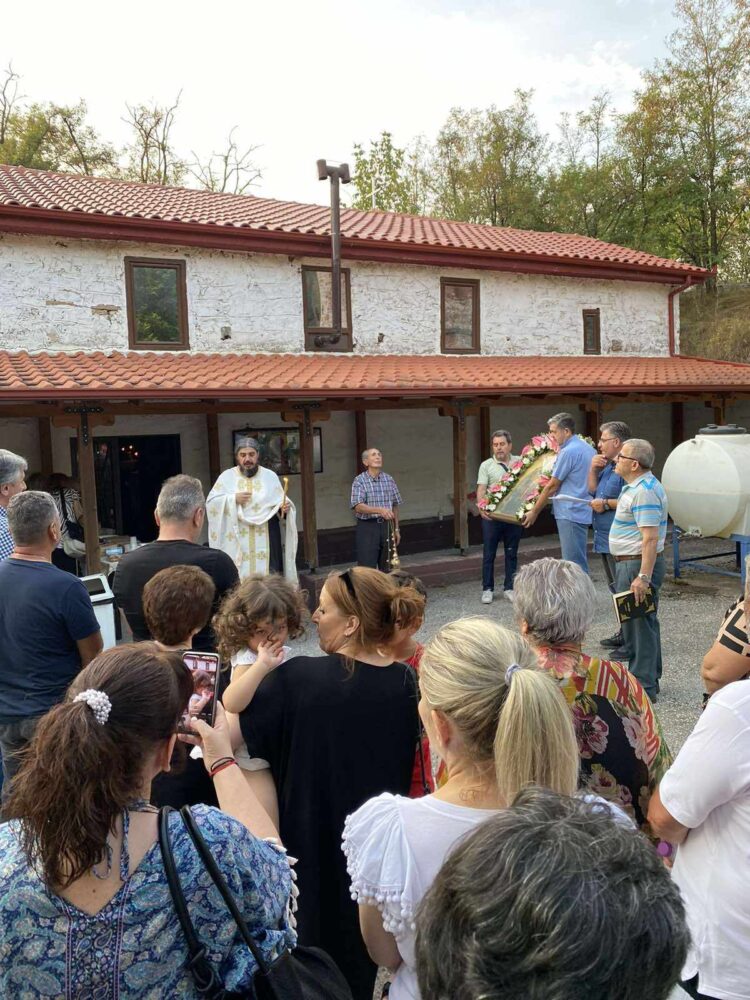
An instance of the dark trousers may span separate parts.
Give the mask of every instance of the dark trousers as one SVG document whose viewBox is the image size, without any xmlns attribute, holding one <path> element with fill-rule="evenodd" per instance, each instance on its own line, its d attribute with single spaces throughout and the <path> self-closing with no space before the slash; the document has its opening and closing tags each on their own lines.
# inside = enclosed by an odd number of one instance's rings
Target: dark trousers
<svg viewBox="0 0 750 1000">
<path fill-rule="evenodd" d="M 662 673 L 662 657 L 658 616 L 659 591 L 664 579 L 665 571 L 663 554 L 659 554 L 656 559 L 651 582 L 657 612 L 622 623 L 623 644 L 632 654 L 629 666 L 630 672 L 639 680 L 649 697 L 659 694 L 659 684 Z M 616 585 L 618 594 L 628 590 L 631 584 L 640 571 L 641 558 L 639 554 L 632 559 L 616 561 Z"/>
<path fill-rule="evenodd" d="M 698 992 L 698 977 L 697 975 L 687 982 L 681 982 L 680 985 L 683 990 L 696 1000 L 715 1000 L 711 996 Z"/>
<path fill-rule="evenodd" d="M 602 562 L 605 572 L 609 589 L 613 593 L 617 592 L 615 588 L 616 564 L 613 556 L 608 553 L 600 553 Z"/>
<path fill-rule="evenodd" d="M 376 568 L 388 572 L 387 560 L 388 554 L 388 523 L 382 518 L 367 520 L 358 518 L 356 524 L 356 547 L 357 565 L 365 567 Z"/>
<path fill-rule="evenodd" d="M 0 751 L 2 758 L 3 781 L 2 788 L 2 802 L 4 803 L 7 798 L 11 782 L 20 767 L 21 762 L 18 755 L 25 749 L 33 737 L 36 727 L 41 716 L 27 717 L 11 723 L 0 724 Z"/>
<path fill-rule="evenodd" d="M 284 570 L 283 561 L 283 556 L 279 518 L 274 516 L 268 521 L 269 537 L 269 573 L 276 573 L 283 574 Z"/>
<path fill-rule="evenodd" d="M 507 592 L 513 589 L 513 581 L 517 570 L 518 554 L 518 549 L 523 530 L 522 526 L 512 524 L 498 520 L 487 520 L 482 518 L 483 543 L 482 590 L 494 590 L 494 567 L 498 546 L 502 539 L 504 550 L 504 588 Z"/>
</svg>

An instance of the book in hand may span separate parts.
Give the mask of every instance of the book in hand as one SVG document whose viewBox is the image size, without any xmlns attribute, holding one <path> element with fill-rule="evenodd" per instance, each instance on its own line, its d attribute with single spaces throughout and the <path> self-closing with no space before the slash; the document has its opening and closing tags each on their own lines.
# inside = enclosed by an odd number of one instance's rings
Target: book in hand
<svg viewBox="0 0 750 1000">
<path fill-rule="evenodd" d="M 653 589 L 649 585 L 640 604 L 636 604 L 635 595 L 632 591 L 628 590 L 624 592 L 612 595 L 617 617 L 620 623 L 645 616 L 656 612 Z"/>
</svg>

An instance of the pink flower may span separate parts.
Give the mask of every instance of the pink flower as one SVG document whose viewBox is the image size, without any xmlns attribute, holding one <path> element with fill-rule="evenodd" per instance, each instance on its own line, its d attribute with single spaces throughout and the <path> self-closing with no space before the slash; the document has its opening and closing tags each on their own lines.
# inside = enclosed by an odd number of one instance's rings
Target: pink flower
<svg viewBox="0 0 750 1000">
<path fill-rule="evenodd" d="M 648 733 L 642 719 L 638 717 L 623 717 L 623 727 L 629 743 L 634 750 L 637 758 L 648 764 L 649 764 L 647 743 Z"/>
<path fill-rule="evenodd" d="M 499 492 L 501 489 L 501 484 L 499 483 L 495 483 L 497 484 L 494 484 L 489 487 L 489 491 L 495 493 Z"/>
<path fill-rule="evenodd" d="M 523 463 L 519 460 L 511 464 L 510 468 L 512 472 L 517 472 L 523 468 Z"/>
<path fill-rule="evenodd" d="M 523 448 L 520 455 L 524 456 L 532 451 L 533 447 L 534 446 L 526 444 Z"/>
<path fill-rule="evenodd" d="M 608 725 L 600 717 L 587 714 L 580 705 L 574 703 L 572 711 L 581 759 L 590 759 L 596 754 L 603 753 L 606 748 L 609 729 Z"/>
<path fill-rule="evenodd" d="M 488 505 L 488 502 L 486 498 L 481 499 L 477 501 L 477 506 L 481 509 L 486 509 Z"/>
</svg>

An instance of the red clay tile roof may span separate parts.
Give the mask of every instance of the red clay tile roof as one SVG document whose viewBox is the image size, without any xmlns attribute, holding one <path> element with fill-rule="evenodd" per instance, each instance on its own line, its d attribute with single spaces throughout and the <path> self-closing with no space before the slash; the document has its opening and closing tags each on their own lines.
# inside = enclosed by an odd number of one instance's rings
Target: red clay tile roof
<svg viewBox="0 0 750 1000">
<path fill-rule="evenodd" d="M 750 392 L 750 365 L 683 357 L 616 357 L 361 356 L 344 354 L 296 355 L 232 355 L 156 352 L 55 354 L 0 351 L 0 402 L 40 400 L 195 399 L 257 400 L 278 399 L 463 397 L 563 393 L 683 392 Z"/>
<path fill-rule="evenodd" d="M 0 165 L 0 230 L 29 231 L 10 220 L 46 218 L 48 227 L 37 232 L 52 232 L 48 221 L 54 217 L 59 225 L 85 224 L 92 230 L 90 238 L 126 238 L 117 232 L 140 223 L 142 238 L 154 240 L 158 229 L 162 242 L 180 243 L 180 229 L 187 245 L 201 245 L 195 228 L 202 230 L 202 245 L 227 247 L 242 240 L 247 249 L 248 236 L 263 237 L 269 247 L 269 237 L 295 237 L 301 242 L 296 252 L 305 252 L 305 239 L 311 255 L 325 252 L 330 230 L 330 215 L 328 207 L 260 198 L 33 170 L 16 166 Z M 701 268 L 578 235 L 519 230 L 378 211 L 361 212 L 345 208 L 340 215 L 344 256 L 367 258 L 367 250 L 391 248 L 391 259 L 427 263 L 429 256 L 461 259 L 465 254 L 484 259 L 483 264 L 465 262 L 463 266 L 493 266 L 490 260 L 562 264 L 660 276 L 651 280 L 681 279 L 691 275 L 703 281 L 708 273 Z M 194 234 L 188 241 L 187 230 Z"/>
</svg>

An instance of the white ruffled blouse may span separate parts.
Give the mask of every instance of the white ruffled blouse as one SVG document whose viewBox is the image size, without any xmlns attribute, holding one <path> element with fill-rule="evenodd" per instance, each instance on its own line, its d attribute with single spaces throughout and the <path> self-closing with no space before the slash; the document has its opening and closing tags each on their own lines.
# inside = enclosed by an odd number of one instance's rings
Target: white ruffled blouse
<svg viewBox="0 0 750 1000">
<path fill-rule="evenodd" d="M 384 929 L 394 935 L 403 961 L 393 980 L 389 1000 L 419 1000 L 415 963 L 415 913 L 422 898 L 429 888 L 448 854 L 459 839 L 493 815 L 496 811 L 459 806 L 436 799 L 432 796 L 414 799 L 384 793 L 366 803 L 347 819 L 343 835 L 343 848 L 351 881 L 351 895 L 358 903 L 377 906 L 382 915 Z"/>
</svg>

